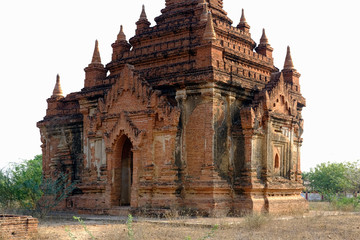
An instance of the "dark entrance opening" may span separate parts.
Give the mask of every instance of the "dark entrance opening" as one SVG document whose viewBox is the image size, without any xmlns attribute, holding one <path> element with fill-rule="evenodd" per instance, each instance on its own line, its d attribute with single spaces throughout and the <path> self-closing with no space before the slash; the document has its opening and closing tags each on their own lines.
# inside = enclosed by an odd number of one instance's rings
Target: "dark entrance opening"
<svg viewBox="0 0 360 240">
<path fill-rule="evenodd" d="M 121 168 L 120 189 L 120 205 L 123 206 L 129 206 L 131 201 L 131 188 L 132 184 L 133 168 L 133 160 L 132 145 L 129 139 L 127 137 L 123 145 L 121 153 L 121 165 L 120 170 Z"/>
</svg>

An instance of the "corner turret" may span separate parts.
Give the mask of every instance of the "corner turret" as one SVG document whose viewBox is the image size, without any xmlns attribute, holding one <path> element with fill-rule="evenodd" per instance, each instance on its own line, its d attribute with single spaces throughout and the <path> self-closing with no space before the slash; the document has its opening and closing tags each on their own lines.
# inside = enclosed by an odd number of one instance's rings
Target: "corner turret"
<svg viewBox="0 0 360 240">
<path fill-rule="evenodd" d="M 145 6 L 143 4 L 142 6 L 142 11 L 139 19 L 136 23 L 137 27 L 136 31 L 136 35 L 140 34 L 142 32 L 146 29 L 150 27 L 150 23 L 147 18 L 145 10 Z"/>
<path fill-rule="evenodd" d="M 272 58 L 272 55 L 273 49 L 268 42 L 268 39 L 265 33 L 265 29 L 263 29 L 262 35 L 260 41 L 260 43 L 256 49 L 255 49 L 257 53 L 261 54 L 269 58 Z"/>
<path fill-rule="evenodd" d="M 284 64 L 284 70 L 295 70 L 291 55 L 290 48 L 291 47 L 287 46 L 287 52 Z"/>
<path fill-rule="evenodd" d="M 101 59 L 99 50 L 98 46 L 98 42 L 96 39 L 95 44 L 95 46 L 92 59 L 92 62 L 84 69 L 85 73 L 85 88 L 95 87 L 94 86 L 98 85 L 100 84 L 96 82 L 99 80 L 103 80 L 106 76 L 107 71 L 104 66 L 101 62 Z"/>
<path fill-rule="evenodd" d="M 247 33 L 249 33 L 250 27 L 250 26 L 246 21 L 245 15 L 244 13 L 244 9 L 242 9 L 242 13 L 239 24 L 237 25 L 237 29 L 238 28 L 243 31 Z"/>
<path fill-rule="evenodd" d="M 54 88 L 53 93 L 51 97 L 52 98 L 63 98 L 63 93 L 60 82 L 60 78 L 59 74 L 57 74 L 56 79 L 56 83 Z"/>
<path fill-rule="evenodd" d="M 64 98 L 63 93 L 60 82 L 60 77 L 58 73 L 56 77 L 56 82 L 51 97 L 47 99 L 47 102 L 48 106 L 46 111 L 46 115 L 49 116 L 57 115 L 59 113 L 58 109 L 60 105 L 61 107 L 61 103 Z"/>
<path fill-rule="evenodd" d="M 212 15 L 210 11 L 208 11 L 207 18 L 207 22 L 203 37 L 203 40 L 208 41 L 212 41 L 216 40 L 216 34 L 214 28 L 213 22 Z"/>
<path fill-rule="evenodd" d="M 284 81 L 287 83 L 291 84 L 293 90 L 297 92 L 300 92 L 300 88 L 299 79 L 301 75 L 302 74 L 298 73 L 294 66 L 291 55 L 290 49 L 289 45 L 287 48 L 287 52 L 285 60 L 284 67 L 282 71 L 284 77 Z"/>
<path fill-rule="evenodd" d="M 119 33 L 117 36 L 117 40 L 111 45 L 113 49 L 112 57 L 112 61 L 114 61 L 118 59 L 121 59 L 124 53 L 130 51 L 131 45 L 127 42 L 126 37 L 123 31 L 123 27 L 121 24 Z"/>
</svg>

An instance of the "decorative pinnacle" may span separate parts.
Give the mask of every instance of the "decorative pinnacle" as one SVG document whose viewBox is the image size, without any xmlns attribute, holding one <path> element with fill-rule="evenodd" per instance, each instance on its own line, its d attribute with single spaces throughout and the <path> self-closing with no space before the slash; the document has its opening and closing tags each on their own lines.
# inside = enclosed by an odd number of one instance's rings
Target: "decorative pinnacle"
<svg viewBox="0 0 360 240">
<path fill-rule="evenodd" d="M 246 23 L 246 17 L 245 19 L 244 9 L 242 9 L 242 14 L 240 20 L 240 25 L 242 23 Z"/>
<path fill-rule="evenodd" d="M 121 25 L 120 27 L 120 31 L 118 35 L 117 36 L 117 41 L 126 41 L 126 37 L 123 31 L 123 26 Z"/>
<path fill-rule="evenodd" d="M 237 25 L 237 29 L 238 28 L 246 32 L 249 32 L 250 26 L 246 21 L 245 15 L 244 13 L 244 9 L 242 9 L 242 14 L 240 19 L 240 23 Z"/>
<path fill-rule="evenodd" d="M 204 1 L 203 5 L 202 3 L 203 9 L 203 10 L 200 20 L 202 22 L 204 22 L 208 20 L 208 7 L 206 2 L 205 1 L 205 0 Z"/>
<path fill-rule="evenodd" d="M 260 45 L 268 45 L 268 39 L 265 33 L 265 29 L 263 27 L 262 35 L 260 41 Z"/>
<path fill-rule="evenodd" d="M 56 77 L 56 82 L 53 92 L 52 97 L 63 97 L 63 94 L 62 89 L 60 83 L 60 77 L 58 73 Z"/>
<path fill-rule="evenodd" d="M 145 7 L 146 6 L 142 5 L 142 12 L 141 13 L 139 21 L 140 20 L 146 20 L 147 22 L 147 16 L 145 11 Z"/>
<path fill-rule="evenodd" d="M 100 52 L 99 51 L 98 44 L 98 40 L 95 41 L 95 46 L 93 54 L 92 61 L 91 63 L 94 64 L 101 64 Z"/>
<path fill-rule="evenodd" d="M 284 69 L 289 70 L 293 70 L 295 69 L 293 63 L 290 51 L 290 47 L 288 46 L 287 48 L 287 52 L 285 61 L 284 65 Z"/>
<path fill-rule="evenodd" d="M 207 22 L 205 30 L 203 37 L 204 40 L 208 40 L 213 41 L 211 40 L 216 40 L 216 34 L 214 28 L 212 15 L 210 10 L 207 15 L 208 15 Z"/>
</svg>

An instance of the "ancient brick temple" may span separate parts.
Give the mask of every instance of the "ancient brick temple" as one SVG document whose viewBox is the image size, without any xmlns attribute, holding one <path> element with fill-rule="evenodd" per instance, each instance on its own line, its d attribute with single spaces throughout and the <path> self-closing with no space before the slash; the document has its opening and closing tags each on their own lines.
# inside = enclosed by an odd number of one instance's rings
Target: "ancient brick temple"
<svg viewBox="0 0 360 240">
<path fill-rule="evenodd" d="M 59 208 L 96 213 L 114 213 L 125 206 L 134 211 L 145 209 L 160 211 L 164 209 L 189 209 L 212 215 L 238 214 L 248 211 L 282 212 L 307 209 L 306 201 L 300 196 L 302 185 L 300 165 L 300 148 L 302 143 L 303 121 L 301 114 L 305 101 L 300 92 L 299 79 L 300 75 L 294 67 L 288 47 L 284 66 L 281 71 L 274 66 L 271 47 L 263 29 L 259 45 L 251 38 L 250 27 L 242 11 L 239 23 L 234 26 L 224 10 L 222 0 L 166 0 L 166 6 L 155 19 L 156 25 L 150 26 L 144 7 L 136 24 L 136 34 L 127 41 L 122 28 L 115 39 L 111 61 L 105 67 L 101 62 L 97 41 L 91 62 L 85 69 L 84 89 L 63 97 L 58 76 L 53 94 L 48 100 L 48 108 L 45 118 L 37 124 L 41 133 L 43 157 L 43 170 L 46 177 L 53 177 L 58 170 L 69 173 L 72 181 L 78 181 L 77 188 Z"/>
</svg>

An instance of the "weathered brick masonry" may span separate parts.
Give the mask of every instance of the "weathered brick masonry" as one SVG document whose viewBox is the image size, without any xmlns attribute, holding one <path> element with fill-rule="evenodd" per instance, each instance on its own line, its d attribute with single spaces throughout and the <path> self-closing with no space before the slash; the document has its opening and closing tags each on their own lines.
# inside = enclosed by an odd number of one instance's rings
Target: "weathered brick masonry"
<svg viewBox="0 0 360 240">
<path fill-rule="evenodd" d="M 38 124 L 41 134 L 43 157 L 43 170 L 46 177 L 52 177 L 58 170 L 70 173 L 72 181 L 79 181 L 78 187 L 58 209 L 98 213 L 114 213 L 123 206 L 130 206 L 132 210 L 150 209 L 155 210 L 174 208 L 195 210 L 212 215 L 238 214 L 247 211 L 283 212 L 307 209 L 306 201 L 300 196 L 302 185 L 300 165 L 300 148 L 302 143 L 303 121 L 301 114 L 305 101 L 300 92 L 299 74 L 294 67 L 288 47 L 284 68 L 280 71 L 273 65 L 272 50 L 264 31 L 258 46 L 251 37 L 250 28 L 243 12 L 239 23 L 235 28 L 223 8 L 223 0 L 166 0 L 166 6 L 159 17 L 155 18 L 156 25 L 151 27 L 143 7 L 140 18 L 137 22 L 136 35 L 127 41 L 122 27 L 113 45 L 112 61 L 105 66 L 101 62 L 97 41 L 91 63 L 85 69 L 85 82 L 82 90 L 63 97 L 58 77 L 53 94 L 48 100 L 47 115 Z"/>
<path fill-rule="evenodd" d="M 26 216 L 6 215 L 0 215 L 0 239 L 14 240 L 18 239 L 21 240 L 28 239 L 32 239 L 35 235 L 37 233 L 38 221 L 37 219 L 30 216 Z"/>
</svg>

